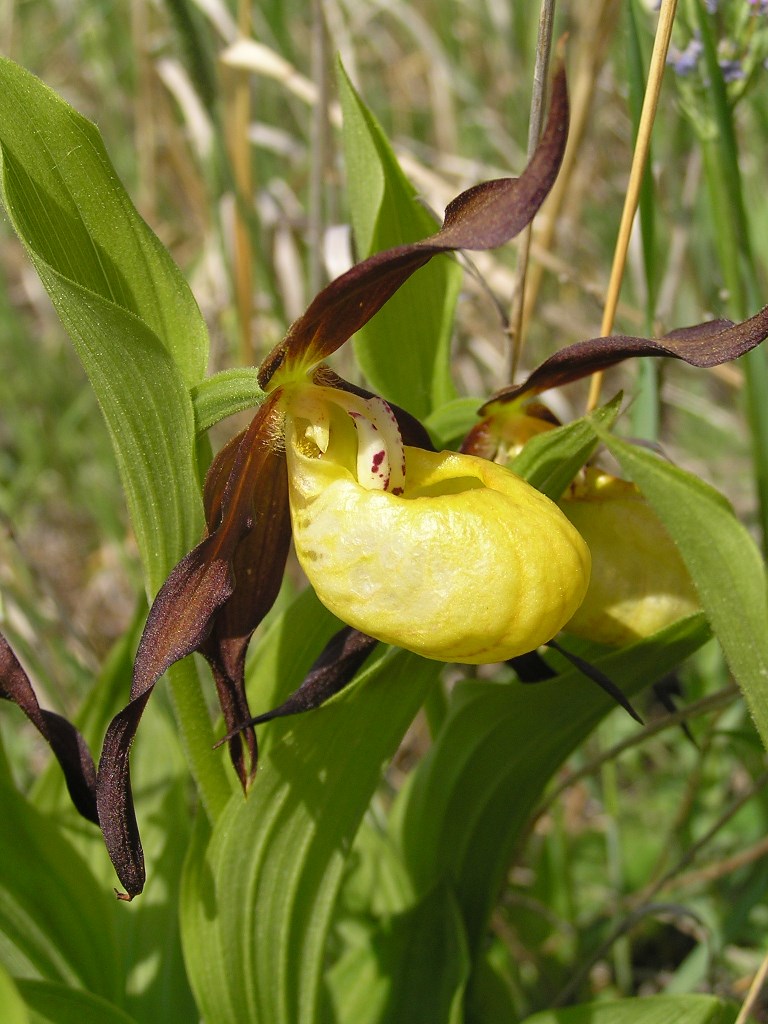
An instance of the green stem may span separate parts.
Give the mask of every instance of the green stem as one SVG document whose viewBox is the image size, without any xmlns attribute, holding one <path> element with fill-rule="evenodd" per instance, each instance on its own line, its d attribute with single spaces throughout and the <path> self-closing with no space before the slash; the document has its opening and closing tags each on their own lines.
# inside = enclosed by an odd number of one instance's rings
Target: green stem
<svg viewBox="0 0 768 1024">
<path fill-rule="evenodd" d="M 190 656 L 170 668 L 167 672 L 174 709 L 184 751 L 205 811 L 210 821 L 214 822 L 232 795 L 233 788 L 222 760 L 221 752 L 212 749 L 216 739 L 194 660 Z"/>
</svg>

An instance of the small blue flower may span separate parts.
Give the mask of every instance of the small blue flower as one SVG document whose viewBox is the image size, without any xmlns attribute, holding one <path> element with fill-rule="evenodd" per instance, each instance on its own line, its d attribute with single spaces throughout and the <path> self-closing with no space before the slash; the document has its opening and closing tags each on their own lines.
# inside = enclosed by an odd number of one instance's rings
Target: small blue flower
<svg viewBox="0 0 768 1024">
<path fill-rule="evenodd" d="M 674 68 L 675 73 L 682 77 L 686 77 L 695 71 L 700 57 L 703 51 L 703 44 L 700 38 L 694 36 L 682 52 L 675 49 L 671 51 L 667 62 Z"/>
<path fill-rule="evenodd" d="M 745 73 L 740 61 L 736 59 L 726 59 L 718 61 L 725 82 L 733 82 L 745 78 Z"/>
</svg>

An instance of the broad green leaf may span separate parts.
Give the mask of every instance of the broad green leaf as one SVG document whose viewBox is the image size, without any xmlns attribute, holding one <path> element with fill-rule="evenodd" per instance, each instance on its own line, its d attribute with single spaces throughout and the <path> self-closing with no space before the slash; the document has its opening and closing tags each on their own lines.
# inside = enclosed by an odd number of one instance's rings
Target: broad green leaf
<svg viewBox="0 0 768 1024">
<path fill-rule="evenodd" d="M 0 59 L 0 192 L 12 223 L 27 250 L 82 361 L 105 416 L 118 463 L 150 594 L 156 593 L 171 568 L 198 540 L 203 522 L 196 456 L 194 415 L 188 387 L 202 378 L 207 358 L 207 335 L 199 310 L 178 269 L 131 204 L 109 162 L 96 129 L 34 77 L 10 61 Z M 180 665 L 170 673 L 179 719 L 196 779 L 209 810 L 224 802 L 229 790 L 218 760 L 214 764 L 207 751 L 197 754 L 193 738 L 210 748 L 210 725 L 195 673 Z"/>
<path fill-rule="evenodd" d="M 4 1024 L 30 1024 L 30 1017 L 25 1002 L 12 978 L 2 965 L 0 965 L 0 1006 L 2 1010 Z"/>
<path fill-rule="evenodd" d="M 735 1009 L 716 997 L 704 995 L 685 995 L 681 996 L 658 996 L 601 1002 L 542 1012 L 525 1019 L 524 1024 L 729 1024 L 736 1016 Z"/>
<path fill-rule="evenodd" d="M 328 977 L 335 1024 L 459 1024 L 463 1021 L 463 996 L 469 972 L 469 963 L 461 914 L 449 886 L 442 885 L 425 896 L 418 904 L 398 914 L 387 917 L 374 929 L 359 929 L 358 940 L 333 967 Z"/>
<path fill-rule="evenodd" d="M 194 420 L 190 398 L 169 356 L 146 326 L 134 316 L 55 273 L 51 268 L 33 258 L 37 269 L 75 345 L 99 399 L 110 432 L 150 592 L 155 593 L 174 564 L 198 540 L 202 522 L 202 505 L 194 455 Z"/>
<path fill-rule="evenodd" d="M 435 258 L 406 283 L 356 336 L 355 349 L 358 361 L 372 387 L 419 418 L 427 415 L 433 407 L 451 399 L 455 393 L 450 372 L 450 345 L 455 305 L 462 278 L 461 269 L 453 259 Z M 338 81 L 343 113 L 343 137 L 347 185 L 352 223 L 359 257 L 429 236 L 438 228 L 433 218 L 419 202 L 415 190 L 404 175 L 381 128 L 354 89 L 343 69 L 339 66 Z"/>
<path fill-rule="evenodd" d="M 768 748 L 768 606 L 765 571 L 758 549 L 723 497 L 706 483 L 647 452 L 600 430 L 601 438 L 628 476 L 635 482 L 661 519 L 678 546 L 730 669 L 745 694 L 748 706 L 764 745 Z"/>
<path fill-rule="evenodd" d="M 0 858 L 3 868 L 0 878 L 0 961 L 12 975 L 38 978 L 92 991 L 108 999 L 115 999 L 121 991 L 120 958 L 115 938 L 115 902 L 111 892 L 95 880 L 87 863 L 75 851 L 56 824 L 44 817 L 18 793 L 11 778 L 4 754 L 0 749 L 0 804 L 3 809 L 3 827 L 0 831 Z"/>
<path fill-rule="evenodd" d="M 263 756 L 259 773 L 247 801 L 236 795 L 217 821 L 209 842 L 199 835 L 186 864 L 182 893 L 182 931 L 187 963 L 203 1017 L 218 1024 L 289 1024 L 315 1022 L 323 970 L 325 941 L 350 844 L 380 779 L 382 764 L 391 757 L 430 686 L 434 684 L 441 666 L 401 651 L 383 651 L 361 672 L 357 683 L 316 712 L 269 724 L 278 736 Z"/>
<path fill-rule="evenodd" d="M 264 398 L 264 393 L 259 386 L 257 378 L 258 371 L 254 368 L 237 368 L 223 371 L 203 380 L 192 388 L 192 395 L 197 433 L 202 433 L 224 418 L 247 409 L 257 407 Z"/>
<path fill-rule="evenodd" d="M 464 916 L 473 957 L 479 953 L 485 928 L 511 858 L 531 814 L 556 769 L 615 706 L 599 688 L 572 669 L 552 679 L 532 685 L 471 682 L 458 685 L 448 717 L 436 741 L 400 793 L 392 813 L 392 828 L 417 892 L 427 892 L 441 879 L 452 883 Z M 642 642 L 589 660 L 630 696 L 664 675 L 700 646 L 708 634 L 701 616 L 694 616 Z"/>
<path fill-rule="evenodd" d="M 188 286 L 161 243 L 138 214 L 117 177 L 96 128 L 33 75 L 4 58 L 0 62 L 0 131 L 6 198 L 15 229 L 32 254 L 62 276 L 139 318 L 167 349 L 188 385 L 195 383 L 204 375 L 207 362 L 207 330 Z"/>
<path fill-rule="evenodd" d="M 49 982 L 18 980 L 18 987 L 27 1005 L 29 1014 L 28 1018 L 29 1024 L 138 1024 L 138 1018 L 132 1017 L 107 1000 L 88 992 Z"/>
<path fill-rule="evenodd" d="M 593 453 L 599 442 L 596 429 L 598 425 L 610 428 L 619 413 L 622 397 L 620 392 L 611 402 L 582 418 L 562 427 L 537 435 L 525 444 L 522 450 L 509 465 L 511 469 L 556 502 L 581 468 Z"/>
<path fill-rule="evenodd" d="M 201 378 L 207 357 L 205 328 L 189 290 L 164 249 L 134 209 L 110 165 L 96 129 L 34 77 L 8 60 L 0 60 L 0 188 L 6 209 L 76 347 L 103 410 L 113 442 L 150 589 L 155 591 L 170 568 L 198 537 L 202 520 L 194 454 L 194 418 L 186 384 Z"/>
</svg>

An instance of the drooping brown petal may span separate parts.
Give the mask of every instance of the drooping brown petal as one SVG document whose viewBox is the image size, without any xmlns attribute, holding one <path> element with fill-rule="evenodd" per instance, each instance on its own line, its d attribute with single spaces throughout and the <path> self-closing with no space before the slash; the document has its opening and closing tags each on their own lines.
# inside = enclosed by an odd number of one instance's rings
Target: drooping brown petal
<svg viewBox="0 0 768 1024">
<path fill-rule="evenodd" d="M 177 565 L 158 594 L 151 608 L 135 661 L 130 703 L 112 721 L 105 736 L 96 782 L 98 812 L 107 848 L 128 899 L 142 891 L 145 877 L 142 852 L 132 798 L 128 757 L 129 749 L 147 701 L 157 680 L 173 663 L 205 645 L 222 610 L 240 585 L 233 568 L 239 546 L 253 529 L 261 530 L 271 510 L 254 501 L 254 493 L 270 494 L 268 479 L 273 473 L 285 471 L 272 445 L 279 412 L 280 393 L 276 391 L 264 402 L 242 439 L 233 460 L 229 448 L 223 460 L 232 462 L 217 514 L 220 521 L 213 532 Z M 275 592 L 273 581 L 261 578 L 266 592 Z M 252 598 L 255 587 L 244 587 L 244 593 Z M 213 471 L 220 480 L 218 465 Z"/>
<path fill-rule="evenodd" d="M 231 565 L 236 587 L 236 597 L 227 601 L 215 618 L 211 632 L 199 650 L 210 663 L 214 674 L 220 703 L 228 732 L 249 717 L 244 678 L 245 659 L 249 642 L 254 630 L 273 605 L 281 585 L 291 539 L 287 475 L 283 449 L 267 450 L 253 498 L 254 524 L 236 548 Z M 252 780 L 256 770 L 257 752 L 255 734 L 251 728 L 229 744 L 232 760 L 244 789 Z M 243 740 L 248 749 L 249 766 L 244 763 Z"/>
<path fill-rule="evenodd" d="M 377 645 L 377 640 L 351 627 L 345 627 L 331 638 L 299 687 L 278 707 L 242 722 L 218 744 L 231 740 L 232 736 L 241 730 L 279 718 L 293 715 L 318 708 L 352 681 L 356 673 Z"/>
<path fill-rule="evenodd" d="M 619 335 L 597 338 L 579 342 L 561 349 L 535 369 L 524 382 L 498 391 L 479 411 L 484 413 L 494 402 L 510 402 L 527 393 L 537 393 L 578 380 L 595 372 L 609 368 L 628 358 L 637 357 L 672 357 L 701 368 L 712 367 L 738 358 L 755 347 L 768 337 L 768 306 L 750 318 L 736 325 L 727 320 L 717 320 L 675 330 L 657 339 Z"/>
<path fill-rule="evenodd" d="M 95 790 L 96 786 L 96 772 L 92 756 L 80 732 L 66 719 L 54 712 L 41 709 L 28 676 L 4 636 L 0 633 L 0 697 L 16 704 L 33 724 L 48 743 L 62 768 L 69 793 L 77 810 L 84 818 L 98 824 Z"/>
<path fill-rule="evenodd" d="M 479 250 L 497 247 L 518 234 L 533 218 L 555 181 L 565 148 L 568 120 L 568 98 L 564 71 L 561 66 L 554 77 L 549 115 L 544 134 L 529 164 L 518 179 L 501 179 L 476 185 L 452 201 L 447 208 L 443 227 L 429 238 L 378 253 L 356 265 L 320 292 L 303 315 L 293 323 L 284 341 L 269 354 L 259 369 L 259 383 L 265 389 L 279 368 L 289 371 L 298 366 L 310 367 L 328 357 L 366 323 L 412 274 L 436 254 L 461 248 Z"/>
</svg>

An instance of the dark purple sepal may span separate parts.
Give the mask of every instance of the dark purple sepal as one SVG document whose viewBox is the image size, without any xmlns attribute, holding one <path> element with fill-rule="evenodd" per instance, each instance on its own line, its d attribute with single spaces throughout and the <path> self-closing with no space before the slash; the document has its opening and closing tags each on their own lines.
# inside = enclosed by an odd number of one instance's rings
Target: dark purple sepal
<svg viewBox="0 0 768 1024">
<path fill-rule="evenodd" d="M 92 756 L 82 735 L 68 720 L 55 712 L 41 709 L 28 676 L 5 637 L 0 633 L 0 697 L 17 705 L 47 742 L 61 767 L 70 796 L 78 812 L 85 818 L 95 824 L 99 823 L 95 796 L 96 784 L 96 772 Z"/>
<path fill-rule="evenodd" d="M 300 368 L 309 369 L 329 356 L 365 325 L 412 274 L 437 254 L 459 249 L 480 250 L 498 247 L 511 239 L 530 223 L 555 182 L 567 141 L 568 101 L 565 73 L 561 65 L 554 76 L 549 114 L 545 130 L 530 162 L 519 177 L 499 179 L 479 184 L 465 191 L 447 206 L 443 227 L 429 238 L 374 254 L 333 281 L 316 296 L 304 314 L 292 324 L 285 339 L 266 357 L 259 369 L 259 385 L 266 389 L 276 374 L 290 375 Z"/>
<path fill-rule="evenodd" d="M 487 413 L 494 402 L 512 402 L 526 394 L 537 393 L 579 380 L 596 372 L 605 370 L 629 358 L 644 357 L 666 357 L 678 359 L 700 368 L 710 368 L 736 359 L 753 349 L 768 337 L 768 305 L 745 321 L 735 324 L 727 320 L 715 320 L 672 331 L 658 339 L 619 335 L 614 335 L 582 341 L 563 348 L 543 362 L 522 383 L 502 389 L 490 398 L 480 410 L 480 414 Z"/>
</svg>

